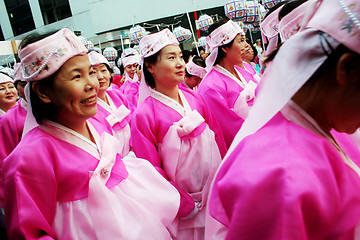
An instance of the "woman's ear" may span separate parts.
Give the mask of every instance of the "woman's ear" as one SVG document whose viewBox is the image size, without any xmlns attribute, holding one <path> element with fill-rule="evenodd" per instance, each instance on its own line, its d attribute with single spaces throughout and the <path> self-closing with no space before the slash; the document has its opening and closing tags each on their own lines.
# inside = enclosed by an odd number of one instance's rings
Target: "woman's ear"
<svg viewBox="0 0 360 240">
<path fill-rule="evenodd" d="M 227 53 L 227 48 L 225 47 L 221 47 L 221 48 L 226 55 Z"/>
<path fill-rule="evenodd" d="M 33 82 L 31 86 L 33 90 L 43 102 L 47 103 L 51 103 L 51 100 L 48 93 L 47 89 L 43 87 L 43 85 L 39 82 Z"/>
<path fill-rule="evenodd" d="M 347 85 L 359 78 L 360 59 L 359 56 L 354 53 L 344 53 L 340 58 L 337 64 L 336 69 L 336 79 L 339 85 Z"/>
<path fill-rule="evenodd" d="M 148 71 L 152 74 L 154 74 L 154 71 L 152 67 L 154 65 L 150 63 L 145 63 L 147 62 L 144 63 Z"/>
</svg>

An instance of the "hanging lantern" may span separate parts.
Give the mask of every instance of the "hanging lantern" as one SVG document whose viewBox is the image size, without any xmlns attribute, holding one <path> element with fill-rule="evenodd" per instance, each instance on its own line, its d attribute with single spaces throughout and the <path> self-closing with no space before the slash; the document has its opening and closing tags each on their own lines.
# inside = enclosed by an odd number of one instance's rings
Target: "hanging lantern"
<svg viewBox="0 0 360 240">
<path fill-rule="evenodd" d="M 94 49 L 93 50 L 101 54 L 102 54 L 102 52 L 100 48 L 98 47 L 94 47 Z"/>
<path fill-rule="evenodd" d="M 274 7 L 274 6 L 280 2 L 285 1 L 283 0 L 262 0 L 262 3 L 264 7 L 268 10 L 269 10 Z"/>
<path fill-rule="evenodd" d="M 140 40 L 147 34 L 146 30 L 142 27 L 137 25 L 137 26 L 130 28 L 129 32 L 130 42 L 135 44 L 139 43 Z"/>
<path fill-rule="evenodd" d="M 127 56 L 131 54 L 137 54 L 136 50 L 135 50 L 132 48 L 128 48 L 124 49 L 124 50 L 121 55 L 122 58 Z"/>
<path fill-rule="evenodd" d="M 134 54 L 136 54 L 140 55 L 140 50 L 139 45 L 135 45 L 133 48 Z"/>
<path fill-rule="evenodd" d="M 109 61 L 114 61 L 118 55 L 117 52 L 117 50 L 115 48 L 111 47 L 106 47 L 103 52 L 104 57 Z"/>
<path fill-rule="evenodd" d="M 261 20 L 259 16 L 259 12 L 260 4 L 255 0 L 229 0 L 225 5 L 225 13 L 229 18 L 230 19 L 234 21 L 241 21 L 245 23 L 253 23 L 258 20 Z"/>
<path fill-rule="evenodd" d="M 113 69 L 114 75 L 115 76 L 120 76 L 121 74 L 120 69 L 116 66 L 115 66 L 111 69 Z"/>
<path fill-rule="evenodd" d="M 231 0 L 227 2 L 224 7 L 225 11 L 225 15 L 230 19 L 234 21 L 242 21 L 246 15 L 246 13 L 247 9 L 246 9 L 244 0 Z"/>
<path fill-rule="evenodd" d="M 115 62 L 116 61 L 109 61 L 109 64 L 110 68 L 114 69 L 112 68 L 116 67 Z"/>
<path fill-rule="evenodd" d="M 213 20 L 209 15 L 205 14 L 203 15 L 201 15 L 198 20 L 195 21 L 196 25 L 196 29 L 202 30 L 203 31 L 207 31 L 212 24 L 213 24 Z"/>
<path fill-rule="evenodd" d="M 204 47 L 205 49 L 206 45 L 206 37 L 200 37 L 198 40 L 198 47 Z"/>
<path fill-rule="evenodd" d="M 84 46 L 87 44 L 87 39 L 83 36 L 78 36 L 79 40 L 80 39 Z"/>
<path fill-rule="evenodd" d="M 191 35 L 192 35 L 191 31 L 187 29 L 180 26 L 178 27 L 176 27 L 173 31 L 174 34 L 179 42 L 186 42 L 190 40 L 191 39 Z"/>
<path fill-rule="evenodd" d="M 94 45 L 91 41 L 87 41 L 87 44 L 86 42 L 85 46 L 88 50 L 89 51 L 94 50 Z"/>
</svg>

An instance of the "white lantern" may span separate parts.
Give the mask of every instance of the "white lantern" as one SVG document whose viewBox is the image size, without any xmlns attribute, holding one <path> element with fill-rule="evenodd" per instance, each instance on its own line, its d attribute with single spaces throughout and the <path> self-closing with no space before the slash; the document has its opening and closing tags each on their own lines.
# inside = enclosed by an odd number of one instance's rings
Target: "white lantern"
<svg viewBox="0 0 360 240">
<path fill-rule="evenodd" d="M 114 75 L 116 76 L 120 76 L 121 74 L 120 69 L 116 66 L 113 67 Z"/>
<path fill-rule="evenodd" d="M 111 69 L 112 67 L 112 70 L 115 66 L 115 61 L 109 61 L 109 65 Z"/>
<path fill-rule="evenodd" d="M 80 39 L 84 46 L 87 44 L 87 39 L 83 36 L 78 36 L 79 40 Z"/>
<path fill-rule="evenodd" d="M 198 40 L 198 47 L 204 47 L 205 49 L 206 45 L 206 37 L 200 37 Z"/>
<path fill-rule="evenodd" d="M 89 51 L 94 50 L 94 45 L 91 41 L 87 41 L 86 45 L 85 46 L 88 50 Z"/>
<path fill-rule="evenodd" d="M 118 55 L 117 52 L 117 50 L 115 48 L 111 47 L 106 47 L 103 52 L 104 57 L 109 61 L 114 61 Z"/>
<path fill-rule="evenodd" d="M 269 10 L 274 7 L 274 6 L 280 2 L 285 1 L 283 0 L 262 0 L 262 3 L 265 8 Z"/>
<path fill-rule="evenodd" d="M 174 34 L 179 42 L 186 42 L 190 40 L 191 39 L 191 35 L 192 35 L 191 31 L 187 29 L 180 26 L 181 27 L 176 27 L 173 31 Z"/>
<path fill-rule="evenodd" d="M 231 0 L 227 2 L 224 7 L 225 13 L 226 16 L 230 19 L 234 21 L 242 21 L 245 16 L 246 16 L 246 12 L 247 10 L 245 6 L 244 0 Z"/>
<path fill-rule="evenodd" d="M 146 29 L 142 27 L 137 25 L 137 26 L 130 28 L 129 34 L 130 40 L 130 42 L 135 44 L 139 43 L 139 42 L 143 37 L 147 35 Z"/>
<path fill-rule="evenodd" d="M 196 28 L 203 31 L 207 31 L 212 24 L 214 23 L 212 18 L 209 15 L 205 14 L 203 15 L 201 15 L 198 20 L 195 21 L 196 25 Z"/>
</svg>

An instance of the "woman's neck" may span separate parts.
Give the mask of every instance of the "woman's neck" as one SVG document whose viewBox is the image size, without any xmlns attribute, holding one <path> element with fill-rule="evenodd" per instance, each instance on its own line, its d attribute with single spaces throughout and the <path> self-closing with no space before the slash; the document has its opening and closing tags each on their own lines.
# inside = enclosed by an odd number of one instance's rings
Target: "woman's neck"
<svg viewBox="0 0 360 240">
<path fill-rule="evenodd" d="M 95 141 L 88 127 L 86 120 L 82 121 L 78 121 L 74 122 L 75 121 L 68 122 L 55 119 L 54 120 L 54 121 L 60 124 L 65 126 L 70 129 L 78 133 L 91 141 L 95 143 Z"/>
<path fill-rule="evenodd" d="M 108 104 L 109 104 L 109 103 L 106 96 L 106 92 L 105 91 L 100 93 L 99 91 L 98 96 L 99 98 Z"/>
<path fill-rule="evenodd" d="M 180 104 L 182 105 L 182 102 L 179 95 L 179 90 L 178 85 L 176 85 L 172 88 L 168 88 L 160 86 L 156 86 L 155 89 L 157 91 L 165 95 L 174 100 Z"/>
<path fill-rule="evenodd" d="M 224 68 L 228 71 L 233 75 L 239 79 L 239 77 L 236 71 L 234 66 L 236 65 L 237 66 L 243 69 L 245 69 L 245 68 L 242 63 L 243 62 L 235 64 L 233 62 L 229 62 L 229 61 L 224 60 L 220 62 L 219 65 Z"/>
</svg>

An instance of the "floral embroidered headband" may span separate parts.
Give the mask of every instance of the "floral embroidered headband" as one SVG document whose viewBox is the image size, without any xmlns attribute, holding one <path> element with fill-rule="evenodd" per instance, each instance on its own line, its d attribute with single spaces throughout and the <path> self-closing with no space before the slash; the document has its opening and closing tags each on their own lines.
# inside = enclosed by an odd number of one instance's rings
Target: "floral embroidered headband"
<svg viewBox="0 0 360 240">
<path fill-rule="evenodd" d="M 144 37 L 140 40 L 139 46 L 142 58 L 143 59 L 152 55 L 153 55 L 158 52 L 163 48 L 168 45 L 179 45 L 179 43 L 174 34 L 168 29 L 167 29 L 162 30 L 162 31 L 148 35 Z"/>
<path fill-rule="evenodd" d="M 189 74 L 192 75 L 202 78 L 206 75 L 207 72 L 206 72 L 205 68 L 202 67 L 198 65 L 193 62 L 193 57 L 191 57 L 191 58 L 187 64 L 186 65 L 186 69 Z"/>
<path fill-rule="evenodd" d="M 318 29 L 325 32 L 338 41 L 350 49 L 360 54 L 360 2 L 356 0 L 318 0 L 308 18 L 306 19 L 304 28 L 313 28 Z M 332 18 L 332 22 L 329 24 L 329 16 L 333 17 Z"/>
<path fill-rule="evenodd" d="M 109 67 L 110 65 L 107 59 L 101 54 L 95 51 L 91 51 L 88 55 L 91 65 L 107 64 Z"/>
<path fill-rule="evenodd" d="M 74 56 L 86 54 L 87 50 L 79 38 L 71 31 L 68 29 L 64 28 L 47 37 L 29 45 L 20 50 L 19 55 L 21 62 L 20 71 L 21 69 L 22 78 L 28 81 L 35 81 L 43 79 L 53 74 L 69 59 Z"/>
</svg>

